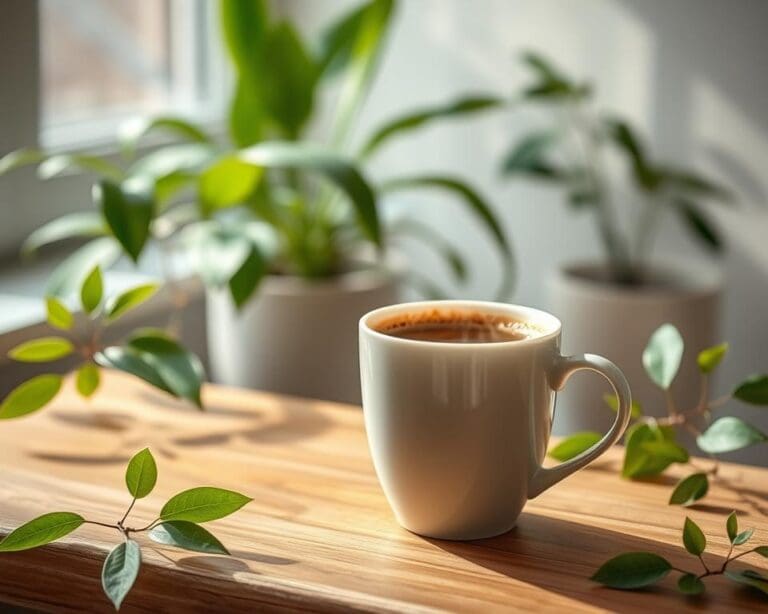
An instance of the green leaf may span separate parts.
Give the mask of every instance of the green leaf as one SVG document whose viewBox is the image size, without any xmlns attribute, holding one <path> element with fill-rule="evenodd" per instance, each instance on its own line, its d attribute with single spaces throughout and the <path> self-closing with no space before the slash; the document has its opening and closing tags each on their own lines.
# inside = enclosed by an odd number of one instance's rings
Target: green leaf
<svg viewBox="0 0 768 614">
<path fill-rule="evenodd" d="M 67 535 L 82 525 L 85 520 L 80 515 L 68 512 L 53 512 L 41 516 L 30 521 L 19 527 L 6 536 L 0 543 L 0 552 L 12 552 L 30 549 L 47 544 Z"/>
<path fill-rule="evenodd" d="M 670 505 L 677 505 L 688 506 L 692 504 L 705 496 L 708 490 L 709 485 L 708 476 L 704 473 L 695 473 L 679 481 L 672 493 L 669 502 Z"/>
<path fill-rule="evenodd" d="M 94 356 L 95 362 L 104 367 L 117 369 L 141 379 L 153 386 L 170 394 L 176 396 L 162 377 L 146 354 L 128 346 L 109 346 Z"/>
<path fill-rule="evenodd" d="M 724 575 L 733 581 L 756 589 L 768 595 L 768 578 L 753 570 L 748 569 L 736 572 L 734 571 L 725 571 Z"/>
<path fill-rule="evenodd" d="M 632 552 L 619 555 L 604 563 L 591 578 L 594 581 L 612 588 L 628 590 L 640 588 L 654 584 L 664 578 L 672 568 L 671 564 L 661 556 L 646 552 Z"/>
<path fill-rule="evenodd" d="M 263 143 L 240 151 L 237 157 L 249 163 L 266 168 L 283 168 L 317 172 L 325 176 L 346 194 L 354 208 L 361 228 L 366 236 L 377 245 L 381 245 L 382 238 L 374 193 L 354 163 L 329 150 L 306 143 L 297 144 L 288 142 L 273 141 Z"/>
<path fill-rule="evenodd" d="M 203 130 L 194 124 L 181 118 L 172 116 L 136 117 L 121 125 L 118 131 L 118 139 L 125 154 L 129 156 L 133 155 L 140 139 L 150 133 L 159 132 L 169 133 L 175 137 L 181 137 L 189 141 L 203 143 L 211 143 L 210 139 Z"/>
<path fill-rule="evenodd" d="M 313 110 L 315 85 L 318 77 L 318 68 L 307 52 L 297 32 L 289 22 L 283 21 L 268 30 L 264 43 L 264 54 L 268 61 L 262 74 L 261 90 L 264 95 L 264 102 L 270 117 L 274 119 L 281 128 L 284 135 L 290 138 L 297 138 Z"/>
<path fill-rule="evenodd" d="M 669 462 L 684 463 L 689 460 L 689 454 L 685 448 L 673 441 L 662 440 L 660 441 L 646 441 L 641 443 L 642 449 L 651 454 L 654 458 L 659 459 L 668 460 Z"/>
<path fill-rule="evenodd" d="M 91 314 L 97 309 L 101 302 L 103 295 L 103 282 L 100 268 L 97 264 L 83 282 L 80 293 L 81 302 L 83 309 L 86 313 Z"/>
<path fill-rule="evenodd" d="M 106 269 L 119 259 L 121 251 L 119 244 L 111 237 L 102 237 L 89 242 L 74 252 L 56 267 L 49 277 L 46 288 L 47 294 L 58 297 L 63 297 L 80 290 L 83 281 L 96 265 Z"/>
<path fill-rule="evenodd" d="M 249 251 L 247 256 L 240 267 L 230 279 L 228 283 L 231 296 L 237 308 L 241 308 L 249 299 L 253 294 L 267 271 L 267 267 L 266 262 L 258 250 L 252 246 Z"/>
<path fill-rule="evenodd" d="M 252 499 L 233 491 L 212 487 L 197 487 L 179 493 L 171 498 L 163 507 L 159 516 L 163 521 L 174 520 L 182 520 L 196 523 L 214 520 L 230 515 L 251 501 Z"/>
<path fill-rule="evenodd" d="M 735 510 L 728 517 L 726 522 L 727 534 L 731 543 L 732 543 L 738 534 L 738 521 Z"/>
<path fill-rule="evenodd" d="M 549 61 L 535 52 L 527 51 L 522 54 L 522 61 L 530 67 L 539 80 L 523 90 L 523 97 L 528 99 L 573 98 L 578 99 L 588 97 L 591 93 L 591 87 L 587 84 L 577 84 L 570 80 Z"/>
<path fill-rule="evenodd" d="M 413 219 L 400 219 L 391 226 L 389 230 L 391 235 L 410 236 L 418 240 L 423 244 L 432 246 L 445 260 L 450 267 L 456 280 L 460 282 L 466 281 L 468 276 L 467 266 L 460 252 L 430 226 Z"/>
<path fill-rule="evenodd" d="M 14 360 L 24 362 L 46 362 L 56 360 L 69 355 L 74 351 L 74 346 L 68 339 L 56 336 L 50 336 L 27 341 L 9 350 L 8 356 Z"/>
<path fill-rule="evenodd" d="M 241 204 L 250 196 L 256 187 L 263 173 L 263 169 L 243 161 L 234 156 L 229 156 L 219 160 L 200 175 L 198 187 L 200 197 L 204 212 L 207 215 L 218 209 Z"/>
<path fill-rule="evenodd" d="M 64 304 L 57 298 L 49 296 L 45 298 L 46 302 L 47 321 L 50 325 L 61 330 L 71 330 L 74 320 L 74 316 Z"/>
<path fill-rule="evenodd" d="M 691 201 L 678 196 L 675 200 L 675 204 L 683 222 L 691 234 L 705 247 L 713 252 L 718 253 L 722 250 L 723 242 L 720 236 L 719 232 L 703 210 Z"/>
<path fill-rule="evenodd" d="M 705 452 L 713 454 L 723 453 L 741 449 L 752 445 L 768 441 L 768 437 L 763 433 L 748 423 L 736 417 L 727 416 L 720 418 L 711 424 L 705 432 L 697 438 L 697 445 Z"/>
<path fill-rule="evenodd" d="M 701 595 L 705 590 L 705 586 L 702 580 L 694 574 L 686 573 L 681 575 L 677 582 L 678 590 L 682 593 L 688 595 Z"/>
<path fill-rule="evenodd" d="M 154 151 L 137 160 L 130 168 L 128 172 L 129 180 L 121 184 L 127 192 L 136 192 L 140 198 L 149 197 L 151 193 L 150 187 L 154 185 L 157 192 L 160 182 L 171 177 L 188 176 L 194 176 L 203 170 L 217 155 L 217 149 L 210 145 L 198 143 L 183 143 L 185 144 L 169 145 Z"/>
<path fill-rule="evenodd" d="M 768 405 L 768 375 L 756 375 L 752 376 L 737 386 L 733 393 L 734 398 L 738 399 L 746 403 L 757 405 Z"/>
<path fill-rule="evenodd" d="M 212 220 L 194 224 L 186 228 L 182 234 L 182 241 L 190 254 L 194 268 L 200 275 L 207 286 L 220 287 L 227 283 L 230 279 L 243 264 L 248 255 L 251 248 L 250 243 L 239 227 L 228 225 Z"/>
<path fill-rule="evenodd" d="M 126 469 L 125 481 L 128 490 L 133 497 L 137 499 L 143 498 L 150 494 L 154 488 L 157 480 L 157 468 L 155 460 L 153 456 L 148 448 L 145 448 L 132 457 Z"/>
<path fill-rule="evenodd" d="M 23 148 L 11 152 L 0 158 L 0 176 L 10 171 L 26 166 L 39 163 L 48 156 L 43 151 L 27 148 Z"/>
<path fill-rule="evenodd" d="M 389 121 L 378 128 L 361 149 L 359 156 L 364 157 L 369 156 L 391 137 L 419 128 L 437 119 L 458 117 L 500 107 L 504 104 L 503 100 L 496 97 L 483 95 L 475 95 L 461 98 L 448 103 L 418 110 Z"/>
<path fill-rule="evenodd" d="M 133 586 L 138 575 L 141 563 L 141 552 L 138 543 L 131 539 L 127 539 L 112 550 L 107 557 L 102 568 L 102 586 L 104 592 L 118 611 L 123 601 Z"/>
<path fill-rule="evenodd" d="M 665 390 L 669 389 L 678 371 L 684 351 L 684 342 L 677 328 L 671 324 L 662 324 L 651 336 L 642 356 L 643 365 L 650 378 L 661 388 Z"/>
<path fill-rule="evenodd" d="M 603 395 L 603 399 L 606 404 L 612 411 L 617 412 L 618 410 L 618 399 L 615 395 L 607 393 Z M 632 400 L 631 405 L 631 418 L 638 418 L 643 416 L 642 408 L 639 402 Z"/>
<path fill-rule="evenodd" d="M 713 371 L 720 363 L 727 352 L 729 347 L 728 343 L 724 343 L 702 350 L 697 357 L 697 362 L 700 372 L 704 374 L 707 374 Z M 766 389 L 768 392 L 768 385 Z"/>
<path fill-rule="evenodd" d="M 628 156 L 632 167 L 635 180 L 642 189 L 652 191 L 659 187 L 660 179 L 658 172 L 651 168 L 646 156 L 646 153 L 638 135 L 634 131 L 627 122 L 616 118 L 605 118 L 604 123 L 608 137 Z"/>
<path fill-rule="evenodd" d="M 93 395 L 99 387 L 100 381 L 100 372 L 98 367 L 94 363 L 87 362 L 78 369 L 76 376 L 76 387 L 80 395 L 87 398 Z"/>
<path fill-rule="evenodd" d="M 122 179 L 123 175 L 123 170 L 103 158 L 98 156 L 79 154 L 57 154 L 49 157 L 41 163 L 38 169 L 38 176 L 44 180 L 50 179 L 67 171 L 83 171 L 95 173 L 100 176 L 112 179 L 118 181 Z"/>
<path fill-rule="evenodd" d="M 691 193 L 695 196 L 711 197 L 724 202 L 732 200 L 732 194 L 725 188 L 707 179 L 690 171 L 677 169 L 664 168 L 659 170 L 662 179 L 668 188 L 684 193 Z"/>
<path fill-rule="evenodd" d="M 698 556 L 702 554 L 706 547 L 706 539 L 703 533 L 697 524 L 688 517 L 686 517 L 683 530 L 683 543 L 687 551 L 693 555 Z"/>
<path fill-rule="evenodd" d="M 765 558 L 768 558 L 768 546 L 759 546 L 754 549 L 754 552 Z"/>
<path fill-rule="evenodd" d="M 108 320 L 113 321 L 117 319 L 129 311 L 139 306 L 155 294 L 159 286 L 155 282 L 134 287 L 126 291 L 115 297 L 107 303 L 106 314 Z"/>
<path fill-rule="evenodd" d="M 200 396 L 200 390 L 204 375 L 203 367 L 198 357 L 187 350 L 175 341 L 160 331 L 149 331 L 136 334 L 130 338 L 128 345 L 133 349 L 141 353 L 144 361 L 153 368 L 164 384 L 166 389 L 176 396 L 186 399 L 202 409 L 202 402 Z"/>
<path fill-rule="evenodd" d="M 51 401 L 60 390 L 62 383 L 62 376 L 53 374 L 46 374 L 34 377 L 24 382 L 11 391 L 0 405 L 0 419 L 8 419 L 23 416 L 39 410 Z"/>
<path fill-rule="evenodd" d="M 579 432 L 565 438 L 557 445 L 548 452 L 549 456 L 560 461 L 565 461 L 575 457 L 590 448 L 602 439 L 603 434 L 595 432 Z"/>
<path fill-rule="evenodd" d="M 263 102 L 260 94 L 252 79 L 241 76 L 237 81 L 235 91 L 231 99 L 228 122 L 229 129 L 232 140 L 238 147 L 247 147 L 259 142 L 263 136 L 266 113 L 263 107 Z"/>
<path fill-rule="evenodd" d="M 188 521 L 176 520 L 174 521 L 167 521 L 153 528 L 149 533 L 149 538 L 158 543 L 175 546 L 187 550 L 209 554 L 218 554 L 229 555 L 230 553 L 218 539 L 203 527 Z"/>
<path fill-rule="evenodd" d="M 622 472 L 622 476 L 628 478 L 635 478 L 651 476 L 661 474 L 672 462 L 679 462 L 676 458 L 683 458 L 684 454 L 679 450 L 672 451 L 666 448 L 662 449 L 648 444 L 661 443 L 675 443 L 675 434 L 672 428 L 664 426 L 660 427 L 642 423 L 637 423 L 628 429 L 625 444 L 625 454 Z"/>
<path fill-rule="evenodd" d="M 733 545 L 736 546 L 742 545 L 748 541 L 752 537 L 754 533 L 754 528 L 749 529 L 745 530 L 738 534 L 736 536 L 733 540 Z"/>
<path fill-rule="evenodd" d="M 145 184 L 134 182 L 126 182 L 121 185 L 108 180 L 103 180 L 94 187 L 93 196 L 95 203 L 100 207 L 112 233 L 132 260 L 136 262 L 149 236 L 150 224 L 153 216 L 154 202 L 152 195 L 147 189 Z"/>
<path fill-rule="evenodd" d="M 517 142 L 505 157 L 502 168 L 503 173 L 508 175 L 517 174 L 531 175 L 537 178 L 550 179 L 565 179 L 565 174 L 547 159 L 547 153 L 558 140 L 558 134 L 553 131 L 540 131 L 528 134 Z"/>
<path fill-rule="evenodd" d="M 66 214 L 46 223 L 30 234 L 24 242 L 21 249 L 23 254 L 30 254 L 44 246 L 57 241 L 74 238 L 86 238 L 102 236 L 107 234 L 108 230 L 100 213 L 96 211 L 85 211 Z"/>
</svg>

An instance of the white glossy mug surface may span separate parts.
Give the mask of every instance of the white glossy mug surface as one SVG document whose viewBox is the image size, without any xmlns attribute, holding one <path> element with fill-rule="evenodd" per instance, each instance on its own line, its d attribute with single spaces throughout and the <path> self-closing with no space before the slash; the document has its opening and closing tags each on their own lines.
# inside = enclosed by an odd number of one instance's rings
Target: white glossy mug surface
<svg viewBox="0 0 768 614">
<path fill-rule="evenodd" d="M 559 354 L 561 323 L 549 313 L 521 306 L 475 301 L 427 301 L 389 306 L 372 311 L 359 320 L 360 358 L 364 416 L 369 446 L 380 483 L 400 525 L 411 531 L 429 537 L 460 540 L 486 538 L 512 529 L 525 503 L 602 454 L 621 437 L 630 419 L 630 389 L 621 371 L 607 359 L 592 354 L 564 357 Z M 611 383 L 620 402 L 614 425 L 596 445 L 574 458 L 550 469 L 541 467 L 550 437 L 556 391 L 561 389 L 570 375 L 581 368 L 598 372 Z M 396 315 L 437 309 L 477 311 L 504 315 L 533 324 L 542 333 L 530 339 L 493 343 L 452 343 L 411 340 L 384 334 L 375 329 L 377 324 Z"/>
</svg>

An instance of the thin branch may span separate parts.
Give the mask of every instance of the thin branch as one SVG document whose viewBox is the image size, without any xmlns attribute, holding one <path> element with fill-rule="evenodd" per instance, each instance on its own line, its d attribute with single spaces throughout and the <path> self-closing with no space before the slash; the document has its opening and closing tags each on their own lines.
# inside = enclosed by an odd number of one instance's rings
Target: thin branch
<svg viewBox="0 0 768 614">
<path fill-rule="evenodd" d="M 712 401 L 708 405 L 708 409 L 711 410 L 717 409 L 723 406 L 729 402 L 732 398 L 730 394 L 726 394 Z"/>
<path fill-rule="evenodd" d="M 133 498 L 129 506 L 121 520 L 117 524 L 122 527 L 125 521 L 132 510 L 136 502 L 136 497 L 133 497 Z"/>
<path fill-rule="evenodd" d="M 143 532 L 152 529 L 155 525 L 161 521 L 161 520 L 162 519 L 158 518 L 154 520 L 149 524 L 144 527 L 135 529 L 133 528 L 127 529 L 131 532 Z"/>
<path fill-rule="evenodd" d="M 85 520 L 84 523 L 86 524 L 90 524 L 118 530 L 120 530 L 120 527 L 116 524 L 111 524 L 99 522 L 97 521 Z"/>
</svg>

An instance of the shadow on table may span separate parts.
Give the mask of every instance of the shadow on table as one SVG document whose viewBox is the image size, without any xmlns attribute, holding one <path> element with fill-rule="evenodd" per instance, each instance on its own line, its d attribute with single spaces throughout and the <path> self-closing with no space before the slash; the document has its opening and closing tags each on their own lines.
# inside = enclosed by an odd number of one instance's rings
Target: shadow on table
<svg viewBox="0 0 768 614">
<path fill-rule="evenodd" d="M 679 573 L 673 572 L 659 585 L 638 591 L 624 593 L 603 587 L 588 579 L 604 561 L 625 552 L 649 551 L 667 558 L 674 566 L 694 572 L 701 570 L 701 564 L 695 557 L 687 555 L 682 546 L 678 547 L 605 529 L 528 513 L 524 513 L 520 518 L 517 527 L 504 535 L 493 538 L 468 542 L 427 539 L 430 543 L 447 552 L 502 575 L 590 605 L 614 609 L 624 600 L 631 600 L 627 609 L 648 611 L 659 606 L 658 596 L 664 595 L 667 605 L 681 608 L 710 608 L 723 598 L 732 597 L 734 588 L 719 585 L 716 590 L 697 598 L 686 598 L 678 594 L 675 587 Z M 705 553 L 705 560 L 712 569 L 722 565 L 724 557 Z"/>
</svg>

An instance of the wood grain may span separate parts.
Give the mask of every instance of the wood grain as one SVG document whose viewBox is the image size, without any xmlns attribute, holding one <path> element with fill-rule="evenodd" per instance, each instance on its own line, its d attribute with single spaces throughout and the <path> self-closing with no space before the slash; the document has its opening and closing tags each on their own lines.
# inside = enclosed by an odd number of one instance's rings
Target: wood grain
<svg viewBox="0 0 768 614">
<path fill-rule="evenodd" d="M 30 518 L 49 511 L 76 511 L 96 521 L 114 522 L 130 503 L 123 481 L 125 463 L 137 450 L 149 445 L 158 460 L 160 477 L 155 491 L 135 507 L 133 526 L 150 521 L 168 497 L 191 486 L 212 485 L 235 489 L 254 497 L 254 501 L 234 516 L 205 525 L 234 553 L 232 558 L 196 554 L 154 545 L 141 535 L 145 563 L 135 587 L 123 605 L 123 611 L 169 612 L 282 610 L 449 611 L 485 612 L 498 610 L 671 612 L 707 610 L 715 612 L 756 610 L 767 603 L 720 578 L 711 579 L 704 599 L 686 600 L 676 594 L 672 575 L 652 591 L 633 593 L 605 590 L 587 579 L 604 560 L 627 550 L 650 550 L 668 557 L 675 566 L 698 569 L 680 545 L 680 530 L 687 514 L 703 527 L 709 541 L 706 563 L 717 567 L 728 550 L 723 520 L 732 509 L 739 511 L 741 527 L 756 526 L 755 539 L 768 544 L 768 471 L 729 464 L 721 471 L 726 479 L 747 491 L 741 495 L 723 486 L 714 486 L 704 503 L 687 510 L 666 505 L 674 478 L 688 468 L 653 482 L 627 482 L 617 477 L 620 449 L 529 503 L 514 531 L 496 538 L 468 543 L 423 539 L 398 527 L 377 484 L 367 450 L 359 408 L 210 386 L 204 392 L 209 411 L 202 414 L 116 374 L 106 378 L 104 389 L 85 405 L 68 388 L 54 406 L 28 418 L 0 423 L 0 533 L 4 534 Z M 86 525 L 61 542 L 33 551 L 0 555 L 0 602 L 51 611 L 111 611 L 98 582 L 103 557 L 119 536 L 107 529 Z M 743 561 L 765 571 L 766 562 L 746 557 Z"/>
</svg>

